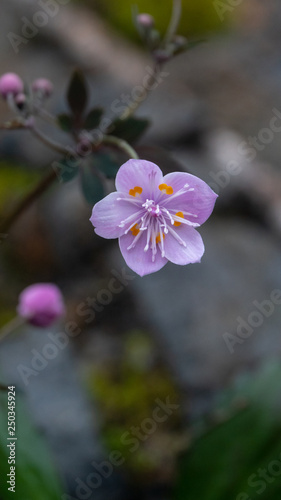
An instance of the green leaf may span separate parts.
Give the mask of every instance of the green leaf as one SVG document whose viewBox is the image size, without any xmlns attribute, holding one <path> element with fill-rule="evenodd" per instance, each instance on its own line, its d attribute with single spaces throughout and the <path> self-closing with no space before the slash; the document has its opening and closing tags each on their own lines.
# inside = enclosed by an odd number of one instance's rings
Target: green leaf
<svg viewBox="0 0 281 500">
<path fill-rule="evenodd" d="M 22 396 L 18 392 L 16 395 L 16 436 L 17 438 L 15 447 L 16 461 L 16 482 L 15 493 L 8 491 L 7 474 L 10 473 L 10 466 L 14 464 L 8 464 L 9 452 L 8 443 L 12 443 L 12 440 L 7 441 L 8 434 L 7 421 L 7 392 L 1 391 L 0 396 L 0 462 L 1 468 L 0 497 L 4 500 L 12 499 L 17 500 L 52 500 L 59 500 L 63 493 L 50 453 L 49 453 L 43 440 L 35 430 L 31 422 L 31 416 L 27 413 Z"/>
<path fill-rule="evenodd" d="M 115 136 L 123 139 L 130 143 L 135 142 L 146 130 L 150 124 L 150 121 L 146 119 L 140 119 L 132 117 L 124 120 L 118 119 L 113 123 L 113 127 L 111 130 L 111 134 Z"/>
<path fill-rule="evenodd" d="M 96 153 L 93 158 L 94 164 L 103 174 L 105 177 L 113 179 L 115 178 L 120 166 L 123 162 L 118 159 L 118 154 L 109 150 L 105 151 L 100 151 Z"/>
<path fill-rule="evenodd" d="M 73 158 L 74 159 L 62 159 L 61 161 L 52 163 L 52 166 L 55 171 L 60 182 L 68 182 L 75 178 L 78 175 L 79 171 L 79 162 L 77 159 Z"/>
<path fill-rule="evenodd" d="M 184 454 L 180 461 L 180 474 L 175 496 L 175 500 L 196 500 L 200 499 L 213 500 L 251 500 L 255 499 L 266 500 L 280 500 L 281 492 L 280 471 L 277 478 L 276 467 L 272 469 L 270 464 L 277 462 L 281 471 L 281 428 L 280 407 L 281 383 L 281 366 L 279 364 L 263 372 L 253 380 L 241 383 L 239 389 L 231 393 L 232 403 L 239 403 L 248 401 L 248 405 L 224 422 L 211 430 L 196 441 L 188 452 Z M 229 407 L 220 410 L 220 415 L 227 415 L 231 407 L 229 398 Z M 268 481 L 260 474 L 263 468 L 269 477 Z"/>
<path fill-rule="evenodd" d="M 86 107 L 88 99 L 88 93 L 86 83 L 84 76 L 82 72 L 76 69 L 73 74 L 68 88 L 67 95 L 67 99 L 69 106 L 75 117 L 80 117 L 84 111 Z"/>
<path fill-rule="evenodd" d="M 67 132 L 71 132 L 73 127 L 73 117 L 67 114 L 61 114 L 57 116 L 57 120 L 58 124 L 63 131 Z"/>
<path fill-rule="evenodd" d="M 85 120 L 84 127 L 87 130 L 89 130 L 97 128 L 99 126 L 103 113 L 103 109 L 101 108 L 95 108 L 89 112 Z"/>
<path fill-rule="evenodd" d="M 93 162 L 87 161 L 89 162 L 85 162 L 81 170 L 82 190 L 86 200 L 89 204 L 93 205 L 102 199 L 105 195 L 105 191 L 103 183 L 97 175 L 94 167 Z"/>
</svg>

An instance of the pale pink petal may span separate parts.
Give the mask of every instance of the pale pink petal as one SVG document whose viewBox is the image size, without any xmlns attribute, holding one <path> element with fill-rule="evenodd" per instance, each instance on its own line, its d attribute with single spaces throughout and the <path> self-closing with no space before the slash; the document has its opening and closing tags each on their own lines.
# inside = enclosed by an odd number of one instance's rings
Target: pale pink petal
<svg viewBox="0 0 281 500">
<path fill-rule="evenodd" d="M 158 191 L 158 186 L 163 182 L 163 175 L 159 167 L 154 163 L 144 160 L 137 160 L 131 159 L 121 166 L 116 175 L 116 190 L 125 193 L 128 195 L 130 190 L 136 187 L 141 187 L 143 191 L 140 197 L 145 200 L 148 199 L 155 199 L 155 191 Z"/>
<path fill-rule="evenodd" d="M 201 258 L 204 253 L 204 245 L 200 234 L 193 228 L 189 226 L 183 225 L 173 229 L 186 245 L 186 246 L 180 244 L 170 232 L 166 235 L 164 243 L 165 253 L 166 258 L 170 261 L 175 264 L 182 265 L 193 263 L 200 262 Z"/>
<path fill-rule="evenodd" d="M 140 207 L 134 205 L 125 201 L 118 200 L 120 197 L 120 193 L 115 192 L 110 194 L 100 201 L 94 206 L 90 220 L 95 228 L 95 233 L 107 239 L 119 238 L 131 224 L 127 223 L 124 227 L 119 227 L 122 221 L 126 220 L 128 217 L 132 216 L 138 212 Z M 130 221 L 134 223 L 134 216 Z"/>
<path fill-rule="evenodd" d="M 153 273 L 161 269 L 167 262 L 166 258 L 161 257 L 161 253 L 159 249 L 158 250 L 153 263 L 152 260 L 152 253 L 150 248 L 147 252 L 144 252 L 144 248 L 146 244 L 146 234 L 143 234 L 137 242 L 135 247 L 129 250 L 128 249 L 134 239 L 133 234 L 128 234 L 122 236 L 119 240 L 120 249 L 124 259 L 129 267 L 135 272 L 139 275 L 142 276 Z"/>
<path fill-rule="evenodd" d="M 177 211 L 185 211 L 194 215 L 186 216 L 190 221 L 199 223 L 200 224 L 204 223 L 209 217 L 214 209 L 214 205 L 218 195 L 203 181 L 197 177 L 184 172 L 175 172 L 166 175 L 163 179 L 163 183 L 165 183 L 173 188 L 174 194 L 188 184 L 192 191 L 188 191 L 177 197 L 173 196 L 167 196 L 167 202 L 165 199 L 165 206 L 169 209 L 173 209 Z"/>
</svg>

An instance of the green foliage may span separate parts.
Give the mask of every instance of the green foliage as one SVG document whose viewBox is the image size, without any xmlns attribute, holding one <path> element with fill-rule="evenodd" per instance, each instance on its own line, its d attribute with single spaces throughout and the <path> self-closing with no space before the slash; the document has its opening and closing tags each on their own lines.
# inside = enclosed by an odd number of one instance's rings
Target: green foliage
<svg viewBox="0 0 281 500">
<path fill-rule="evenodd" d="M 60 500 L 62 493 L 63 493 L 50 455 L 46 448 L 45 444 L 32 425 L 30 418 L 26 410 L 22 397 L 17 392 L 16 401 L 16 484 L 15 493 L 8 491 L 7 475 L 10 471 L 10 466 L 8 463 L 8 458 L 9 454 L 7 444 L 13 441 L 7 441 L 8 434 L 7 423 L 7 392 L 0 390 L 0 467 L 1 471 L 0 492 L 1 500 L 39 500 Z"/>
<path fill-rule="evenodd" d="M 89 130 L 97 128 L 99 126 L 103 113 L 103 109 L 101 108 L 95 108 L 91 110 L 86 117 L 84 124 L 84 128 L 87 130 Z"/>
<path fill-rule="evenodd" d="M 54 162 L 52 166 L 55 170 L 58 178 L 60 182 L 64 182 L 64 183 L 68 182 L 72 180 L 78 175 L 79 171 L 79 160 L 74 158 L 70 159 L 65 158 L 57 162 Z"/>
<path fill-rule="evenodd" d="M 81 169 L 81 174 L 82 190 L 86 200 L 89 204 L 93 205 L 99 201 L 105 196 L 105 192 L 103 183 L 97 174 L 93 161 L 93 158 L 89 159 L 89 160 L 85 161 Z"/>
<path fill-rule="evenodd" d="M 73 117 L 67 114 L 62 114 L 57 116 L 57 120 L 58 124 L 62 130 L 68 133 L 72 131 L 73 125 Z"/>
<path fill-rule="evenodd" d="M 168 397 L 172 403 L 179 404 L 179 396 L 165 367 L 155 359 L 154 346 L 151 340 L 144 332 L 134 331 L 127 335 L 125 342 L 123 355 L 118 363 L 112 363 L 97 367 L 91 372 L 89 384 L 91 390 L 100 407 L 104 423 L 103 434 L 105 442 L 109 449 L 119 451 L 126 461 L 125 465 L 135 474 L 161 473 L 162 461 L 166 460 L 166 468 L 169 468 L 169 463 L 173 463 L 176 452 L 175 450 L 180 424 L 180 414 L 179 410 L 174 411 L 164 422 L 157 423 L 155 431 L 151 434 L 146 436 L 144 440 L 139 442 L 138 448 L 132 452 L 132 448 L 124 438 L 131 439 L 131 427 L 140 426 L 145 419 L 152 419 L 153 411 L 157 406 L 156 400 L 166 401 Z"/>
<path fill-rule="evenodd" d="M 124 120 L 118 119 L 113 122 L 112 127 L 112 134 L 116 137 L 120 138 L 130 143 L 133 143 L 139 139 L 140 137 L 146 130 L 150 124 L 150 121 L 146 119 L 143 119 L 132 117 Z"/>
<path fill-rule="evenodd" d="M 197 500 L 201 498 L 205 500 L 253 500 L 258 498 L 262 500 L 280 500 L 281 492 L 281 417 L 280 399 L 281 391 L 281 365 L 271 366 L 253 380 L 241 381 L 234 391 L 227 394 L 223 405 L 220 409 L 218 415 L 224 416 L 224 422 L 212 429 L 196 441 L 191 448 L 180 460 L 180 475 L 175 500 Z M 235 401 L 235 397 L 237 403 L 243 404 L 244 408 L 230 418 L 226 415 L 230 408 L 231 401 Z M 261 475 L 263 469 L 267 475 L 268 479 Z M 270 467 L 276 462 L 275 470 Z"/>
<path fill-rule="evenodd" d="M 12 164 L 8 164 L 4 162 L 0 162 L 0 173 L 1 177 L 0 188 L 0 212 L 6 210 L 8 205 L 14 201 L 12 200 L 18 200 L 18 198 L 26 193 L 26 191 L 30 189 L 32 185 L 36 183 L 40 176 L 40 172 L 32 171 Z"/>
<path fill-rule="evenodd" d="M 83 113 L 86 107 L 88 99 L 88 93 L 86 83 L 84 76 L 82 72 L 76 69 L 73 74 L 70 81 L 67 93 L 67 100 L 70 108 L 72 112 L 75 117 L 80 117 Z"/>
<path fill-rule="evenodd" d="M 130 0 L 122 0 L 122 2 L 114 2 L 111 0 L 88 0 L 89 5 L 98 6 L 100 12 L 112 22 L 115 26 L 135 40 L 140 40 L 132 21 L 132 4 L 137 4 L 139 12 L 146 12 L 155 17 L 156 27 L 164 35 L 170 20 L 172 8 L 172 0 L 159 2 L 159 0 L 139 0 L 135 3 Z M 229 23 L 230 16 L 225 16 L 224 22 L 221 21 L 215 9 L 213 0 L 199 0 L 195 1 L 187 0 L 182 0 L 183 9 L 182 18 L 178 33 L 184 36 L 191 37 L 195 37 L 205 35 L 225 28 Z"/>
</svg>

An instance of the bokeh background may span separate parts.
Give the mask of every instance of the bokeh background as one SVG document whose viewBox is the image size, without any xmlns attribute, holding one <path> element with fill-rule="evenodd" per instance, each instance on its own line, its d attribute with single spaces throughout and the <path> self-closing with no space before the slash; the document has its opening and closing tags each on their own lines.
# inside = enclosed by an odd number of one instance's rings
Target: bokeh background
<svg viewBox="0 0 281 500">
<path fill-rule="evenodd" d="M 178 32 L 190 39 L 199 38 L 205 41 L 167 64 L 163 80 L 138 110 L 137 116 L 151 119 L 151 126 L 136 146 L 142 156 L 155 161 L 165 171 L 182 169 L 203 178 L 220 195 L 213 215 L 200 230 L 207 248 L 201 264 L 179 267 L 169 264 L 156 274 L 141 278 L 126 268 L 116 241 L 105 241 L 95 235 L 89 220 L 92 207 L 84 200 L 78 178 L 64 184 L 58 182 L 19 219 L 0 248 L 1 326 L 13 318 L 20 290 L 35 282 L 54 281 L 64 292 L 68 316 L 52 330 L 45 332 L 27 328 L 0 343 L 1 384 L 17 386 L 17 423 L 19 436 L 17 452 L 18 486 L 13 498 L 24 500 L 88 499 L 101 500 L 219 500 L 280 499 L 281 487 L 280 362 L 281 304 L 272 302 L 275 290 L 281 289 L 281 143 L 281 6 L 279 0 L 196 0 L 183 0 L 183 18 Z M 91 106 L 101 106 L 110 111 L 112 103 L 141 83 L 152 60 L 141 44 L 132 22 L 131 0 L 97 0 L 57 2 L 58 13 L 15 53 L 8 36 L 11 32 L 21 36 L 24 22 L 32 20 L 44 3 L 33 0 L 2 0 L 0 23 L 0 73 L 15 71 L 29 84 L 38 76 L 51 79 L 56 89 L 48 107 L 54 115 L 67 111 L 65 94 L 71 74 L 78 66 L 85 74 L 91 94 Z M 24 131 L 0 132 L 0 213 L 2 217 L 48 170 L 56 155 Z M 172 1 L 138 0 L 139 11 L 154 14 L 157 28 L 164 33 L 170 18 Z M 6 393 L 2 390 L 1 403 L 0 499 L 9 499 L 6 481 Z M 120 292 L 109 295 L 108 283 L 119 275 Z M 3 100 L 0 104 L 1 123 L 12 116 Z M 167 419 L 158 422 L 153 416 L 159 406 Z M 75 326 L 73 336 L 65 332 L 70 321 Z M 58 140 L 67 141 L 65 134 L 56 132 Z"/>
</svg>

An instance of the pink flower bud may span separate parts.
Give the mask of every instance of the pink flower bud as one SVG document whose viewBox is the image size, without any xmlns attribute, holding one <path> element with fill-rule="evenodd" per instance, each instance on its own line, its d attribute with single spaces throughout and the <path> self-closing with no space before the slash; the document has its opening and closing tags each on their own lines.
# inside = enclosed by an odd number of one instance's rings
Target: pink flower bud
<svg viewBox="0 0 281 500">
<path fill-rule="evenodd" d="M 16 95 L 23 92 L 24 88 L 23 82 L 22 81 L 18 75 L 14 73 L 5 73 L 0 79 L 0 94 L 1 94 L 3 98 L 7 98 L 8 94 Z"/>
<path fill-rule="evenodd" d="M 22 291 L 19 297 L 19 304 L 17 310 L 19 315 L 32 325 L 44 328 L 49 326 L 60 317 L 64 315 L 65 311 L 65 307 L 63 297 L 60 291 L 56 285 L 49 283 L 38 283 L 28 287 Z"/>
<path fill-rule="evenodd" d="M 32 88 L 33 92 L 38 93 L 39 93 L 44 97 L 50 97 L 53 92 L 53 87 L 54 89 L 52 82 L 47 79 L 41 78 L 36 80 L 32 83 Z"/>
<path fill-rule="evenodd" d="M 146 13 L 142 13 L 137 16 L 137 21 L 139 25 L 145 28 L 153 28 L 155 24 L 155 20 L 154 19 L 151 15 Z"/>
</svg>

